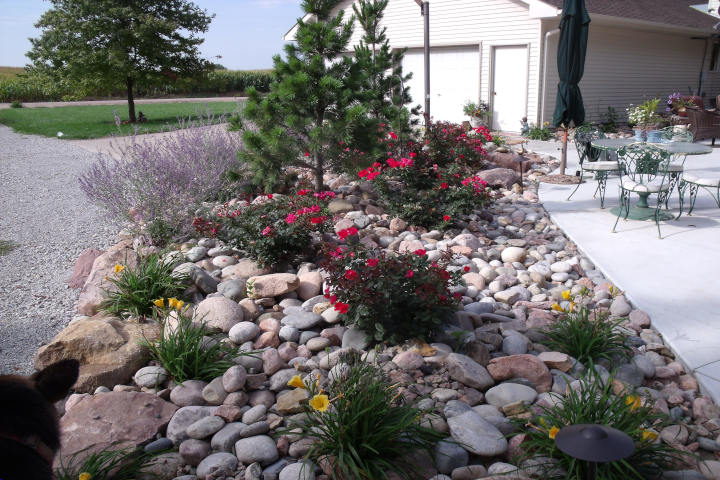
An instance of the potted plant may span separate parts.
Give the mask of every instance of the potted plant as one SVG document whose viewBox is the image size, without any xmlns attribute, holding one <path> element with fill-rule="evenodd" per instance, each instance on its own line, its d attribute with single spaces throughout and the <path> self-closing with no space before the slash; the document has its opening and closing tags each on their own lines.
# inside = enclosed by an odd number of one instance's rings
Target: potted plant
<svg viewBox="0 0 720 480">
<path fill-rule="evenodd" d="M 668 96 L 667 103 L 666 112 L 672 112 L 682 117 L 687 117 L 686 108 L 689 107 L 696 107 L 695 103 L 682 97 L 679 92 L 675 92 Z"/>
<path fill-rule="evenodd" d="M 490 112 L 488 103 L 483 101 L 476 103 L 468 100 L 463 106 L 463 110 L 464 114 L 470 117 L 470 123 L 473 128 L 481 127 L 483 124 L 487 124 L 487 120 L 490 116 Z"/>
<path fill-rule="evenodd" d="M 640 105 L 636 106 L 630 105 L 627 110 L 629 123 L 634 125 L 635 135 L 636 140 L 641 141 L 646 141 L 655 143 L 660 141 L 660 132 L 657 128 L 657 124 L 661 121 L 661 117 L 656 112 L 661 99 L 655 98 L 651 100 L 647 100 Z"/>
</svg>

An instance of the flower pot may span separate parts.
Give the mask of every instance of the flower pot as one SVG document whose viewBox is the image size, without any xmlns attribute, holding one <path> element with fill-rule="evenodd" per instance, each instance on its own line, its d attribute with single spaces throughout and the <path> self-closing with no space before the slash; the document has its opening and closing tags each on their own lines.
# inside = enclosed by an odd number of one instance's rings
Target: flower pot
<svg viewBox="0 0 720 480">
<path fill-rule="evenodd" d="M 679 108 L 678 109 L 678 115 L 682 117 L 687 117 L 686 107 L 681 107 Z"/>
<path fill-rule="evenodd" d="M 647 142 L 650 143 L 660 143 L 661 141 L 661 136 L 662 132 L 659 130 L 650 130 L 646 132 L 647 136 Z"/>
<path fill-rule="evenodd" d="M 635 128 L 634 131 L 635 135 L 635 139 L 640 142 L 645 141 L 646 139 L 646 133 L 644 129 L 639 128 Z"/>
<path fill-rule="evenodd" d="M 481 126 L 483 122 L 481 117 L 472 116 L 474 117 L 470 117 L 470 124 L 472 128 L 477 128 Z"/>
</svg>

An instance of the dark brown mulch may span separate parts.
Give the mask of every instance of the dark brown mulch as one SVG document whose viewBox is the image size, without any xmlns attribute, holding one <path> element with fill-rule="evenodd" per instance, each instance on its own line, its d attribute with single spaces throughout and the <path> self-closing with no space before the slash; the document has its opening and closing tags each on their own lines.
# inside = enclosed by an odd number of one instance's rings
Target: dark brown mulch
<svg viewBox="0 0 720 480">
<path fill-rule="evenodd" d="M 579 176 L 571 175 L 567 175 L 554 174 L 550 175 L 546 175 L 538 177 L 538 181 L 547 183 L 556 184 L 562 184 L 566 185 L 571 184 L 578 184 L 580 180 Z"/>
</svg>

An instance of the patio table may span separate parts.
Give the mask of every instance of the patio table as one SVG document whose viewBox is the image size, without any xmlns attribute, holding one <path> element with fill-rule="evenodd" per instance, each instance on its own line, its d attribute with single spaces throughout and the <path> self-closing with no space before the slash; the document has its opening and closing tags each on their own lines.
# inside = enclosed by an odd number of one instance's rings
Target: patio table
<svg viewBox="0 0 720 480">
<path fill-rule="evenodd" d="M 713 151 L 712 147 L 701 144 L 685 142 L 652 143 L 638 142 L 633 138 L 619 138 L 615 139 L 599 139 L 592 142 L 591 145 L 600 150 L 606 155 L 610 152 L 615 153 L 622 148 L 629 145 L 637 143 L 643 143 L 644 145 L 651 146 L 664 150 L 671 155 L 671 161 L 682 158 L 681 164 L 683 164 L 688 155 L 695 155 L 708 154 Z M 654 209 L 650 209 L 647 203 L 647 196 L 640 196 L 637 204 L 631 207 L 628 218 L 639 220 L 654 220 L 655 214 Z M 670 193 L 676 188 L 682 171 L 668 171 L 669 186 Z M 676 217 L 668 212 L 661 212 L 659 215 L 661 220 L 667 220 Z M 611 213 L 617 214 L 620 207 L 612 208 Z"/>
</svg>

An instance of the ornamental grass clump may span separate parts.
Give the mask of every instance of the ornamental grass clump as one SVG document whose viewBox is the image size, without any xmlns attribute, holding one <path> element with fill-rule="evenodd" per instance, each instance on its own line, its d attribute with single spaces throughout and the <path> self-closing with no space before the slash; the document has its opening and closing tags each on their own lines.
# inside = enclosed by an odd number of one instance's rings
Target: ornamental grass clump
<svg viewBox="0 0 720 480">
<path fill-rule="evenodd" d="M 299 258 L 312 253 L 313 238 L 319 240 L 319 235 L 326 231 L 331 222 L 331 215 L 327 208 L 327 202 L 335 196 L 334 192 L 313 192 L 304 188 L 291 195 L 269 194 L 243 206 L 225 204 L 214 212 L 195 219 L 194 224 L 198 232 L 216 237 L 244 252 L 263 266 L 275 266 L 292 263 Z"/>
<path fill-rule="evenodd" d="M 151 358 L 163 366 L 178 384 L 191 379 L 196 380 L 209 381 L 224 374 L 229 368 L 235 365 L 234 358 L 245 355 L 250 355 L 255 352 L 242 352 L 239 346 L 235 346 L 225 340 L 223 334 L 213 333 L 205 324 L 202 319 L 193 318 L 192 312 L 182 306 L 171 306 L 169 301 L 167 307 L 162 303 L 155 301 L 154 305 L 161 317 L 167 315 L 163 327 L 163 332 L 158 340 L 144 343 L 149 347 Z"/>
<path fill-rule="evenodd" d="M 441 328 L 458 308 L 460 295 L 451 291 L 453 287 L 462 284 L 460 272 L 449 272 L 445 268 L 449 260 L 447 256 L 436 262 L 430 261 L 423 250 L 418 250 L 413 253 L 390 254 L 383 250 L 369 250 L 359 247 L 350 250 L 339 248 L 327 252 L 328 259 L 323 267 L 328 274 L 326 295 L 335 310 L 339 311 L 344 325 L 354 325 L 363 330 L 375 340 L 392 343 L 398 343 L 411 338 L 431 339 Z"/>
<path fill-rule="evenodd" d="M 614 321 L 608 319 L 609 315 L 607 311 L 587 306 L 589 291 L 584 288 L 574 300 L 569 290 L 562 292 L 563 299 L 568 303 L 565 308 L 556 303 L 552 308 L 562 314 L 557 320 L 542 332 L 548 337 L 545 343 L 551 349 L 568 354 L 584 364 L 596 363 L 603 359 L 612 362 L 626 358 L 631 354 L 631 348 L 626 341 L 626 335 L 619 327 L 626 320 L 622 318 Z"/>
<path fill-rule="evenodd" d="M 310 439 L 312 443 L 306 457 L 312 459 L 322 466 L 326 472 L 333 472 L 332 478 L 361 479 L 389 479 L 391 473 L 406 479 L 418 478 L 417 465 L 412 456 L 415 452 L 424 451 L 432 455 L 435 444 L 446 435 L 421 425 L 422 417 L 429 412 L 407 403 L 398 389 L 378 366 L 364 362 L 355 356 L 343 359 L 348 371 L 342 380 L 337 380 L 321 388 L 320 382 L 309 376 L 303 381 L 298 375 L 289 381 L 289 386 L 307 390 L 308 403 L 302 418 L 288 424 L 285 433 Z"/>
<path fill-rule="evenodd" d="M 106 448 L 99 451 L 89 452 L 87 448 L 74 454 L 68 459 L 59 458 L 59 466 L 55 470 L 56 480 L 135 480 L 144 468 L 149 465 L 154 457 L 163 451 L 148 453 L 140 449 L 133 449 L 129 448 L 121 449 Z"/>
<path fill-rule="evenodd" d="M 118 143 L 114 145 L 119 157 L 101 156 L 79 178 L 81 189 L 91 201 L 104 209 L 112 220 L 123 226 L 130 224 L 139 229 L 143 227 L 155 232 L 162 231 L 166 238 L 192 233 L 191 222 L 195 211 L 205 202 L 217 200 L 225 192 L 234 188 L 234 184 L 227 172 L 243 170 L 236 154 L 241 147 L 241 140 L 238 134 L 229 132 L 221 126 L 210 126 L 220 120 L 210 116 L 182 124 L 180 128 L 167 135 L 149 140 L 137 135 L 126 143 Z M 155 223 L 160 223 L 163 228 L 159 228 Z"/>
<path fill-rule="evenodd" d="M 597 374 L 587 374 L 577 389 L 568 388 L 565 395 L 551 407 L 539 405 L 540 411 L 530 419 L 516 420 L 526 436 L 520 446 L 520 455 L 515 459 L 517 464 L 534 457 L 550 458 L 547 463 L 538 467 L 542 472 L 537 478 L 552 479 L 557 478 L 579 480 L 585 479 L 587 474 L 587 463 L 570 457 L 555 446 L 555 436 L 563 427 L 578 424 L 600 424 L 618 429 L 630 436 L 635 444 L 635 452 L 626 459 L 610 463 L 597 463 L 597 478 L 608 480 L 650 479 L 659 477 L 664 471 L 675 470 L 687 460 L 687 454 L 661 441 L 658 434 L 663 428 L 673 424 L 670 417 L 652 409 L 653 400 L 625 390 L 615 394 L 613 378 L 604 381 Z"/>
<path fill-rule="evenodd" d="M 161 298 L 179 297 L 188 285 L 188 277 L 184 275 L 173 274 L 173 263 L 165 262 L 158 254 L 151 254 L 146 256 L 140 256 L 136 267 L 128 267 L 124 265 L 115 265 L 114 273 L 106 279 L 112 285 L 106 292 L 107 298 L 100 304 L 100 309 L 105 312 L 122 318 L 137 317 L 149 317 L 155 314 L 153 302 Z"/>
</svg>

